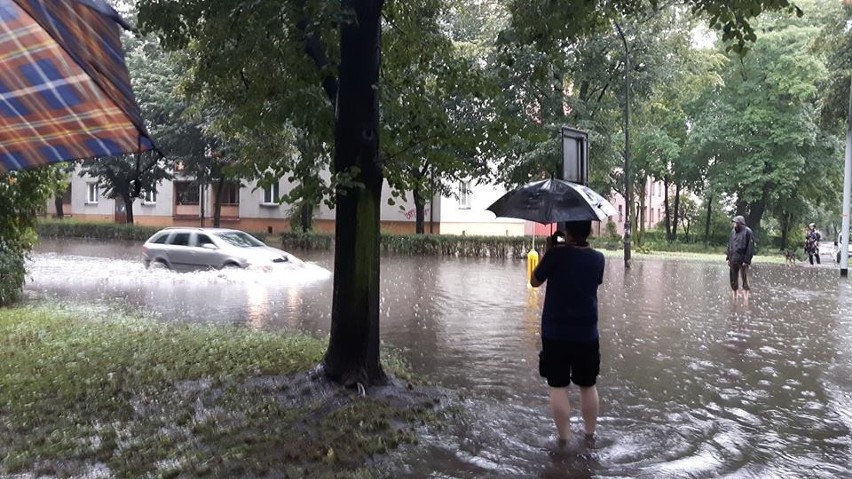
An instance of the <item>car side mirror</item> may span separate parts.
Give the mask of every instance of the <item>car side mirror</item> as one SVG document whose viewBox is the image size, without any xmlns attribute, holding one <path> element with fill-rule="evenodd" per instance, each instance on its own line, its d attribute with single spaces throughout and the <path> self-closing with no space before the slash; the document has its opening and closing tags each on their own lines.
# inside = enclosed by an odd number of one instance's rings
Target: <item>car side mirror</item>
<svg viewBox="0 0 852 479">
<path fill-rule="evenodd" d="M 203 248 L 212 250 L 216 250 L 218 249 L 216 245 L 212 243 L 205 243 L 200 246 Z"/>
</svg>

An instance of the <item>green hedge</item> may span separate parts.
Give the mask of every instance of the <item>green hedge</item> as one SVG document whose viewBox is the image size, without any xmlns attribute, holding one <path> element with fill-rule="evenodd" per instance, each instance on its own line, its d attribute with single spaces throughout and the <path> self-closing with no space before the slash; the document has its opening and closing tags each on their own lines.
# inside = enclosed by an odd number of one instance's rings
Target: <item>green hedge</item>
<svg viewBox="0 0 852 479">
<path fill-rule="evenodd" d="M 408 235 L 386 234 L 381 236 L 381 249 L 384 253 L 406 255 L 512 258 L 524 258 L 532 246 L 530 237 L 504 236 L 432 235 Z M 143 242 L 160 228 L 154 227 L 97 222 L 85 222 L 62 220 L 43 220 L 38 225 L 38 235 L 47 238 L 77 238 L 134 241 Z M 664 251 L 706 253 L 723 252 L 728 238 L 712 238 L 709 247 L 700 242 L 667 242 L 661 231 L 649 231 L 644 234 L 642 245 L 633 244 L 633 251 L 641 253 Z M 285 232 L 280 237 L 280 245 L 284 250 L 332 250 L 334 246 L 334 235 L 329 233 L 307 232 Z M 603 250 L 619 250 L 623 248 L 622 238 L 608 235 L 590 239 L 592 247 Z M 262 241 L 269 242 L 279 241 L 270 237 L 265 233 L 251 233 Z M 544 238 L 537 238 L 536 248 L 541 252 L 544 245 Z M 758 250 L 768 251 L 762 245 L 758 244 Z"/>
<path fill-rule="evenodd" d="M 0 246 L 0 306 L 9 305 L 19 300 L 21 296 L 23 287 L 26 277 L 25 262 L 25 258 L 20 254 L 15 253 Z"/>
<path fill-rule="evenodd" d="M 43 220 L 38 223 L 37 228 L 38 235 L 43 238 L 73 238 L 144 242 L 153 234 L 162 229 L 162 227 L 133 225 L 102 222 L 84 222 L 69 220 Z M 262 241 L 267 239 L 267 233 L 250 233 Z"/>
<path fill-rule="evenodd" d="M 404 235 L 386 234 L 381 236 L 381 251 L 387 253 L 405 255 L 457 256 L 476 257 L 519 258 L 524 257 L 531 246 L 530 238 L 520 237 L 491 236 L 443 235 Z M 281 235 L 281 243 L 284 250 L 299 249 L 328 250 L 333 249 L 334 241 L 334 235 L 329 233 L 297 232 L 286 232 Z"/>
<path fill-rule="evenodd" d="M 134 241 L 143 241 L 162 228 L 101 222 L 85 222 L 62 220 L 45 220 L 38 223 L 37 230 L 39 236 L 45 238 L 77 238 Z"/>
</svg>

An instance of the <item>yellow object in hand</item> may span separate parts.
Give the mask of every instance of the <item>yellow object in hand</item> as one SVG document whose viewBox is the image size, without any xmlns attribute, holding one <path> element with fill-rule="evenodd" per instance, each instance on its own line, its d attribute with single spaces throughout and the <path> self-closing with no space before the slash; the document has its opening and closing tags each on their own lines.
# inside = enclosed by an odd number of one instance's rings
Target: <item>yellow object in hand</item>
<svg viewBox="0 0 852 479">
<path fill-rule="evenodd" d="M 539 262 L 539 255 L 535 249 L 531 249 L 527 255 L 527 280 L 528 284 L 530 283 L 533 273 Z"/>
</svg>

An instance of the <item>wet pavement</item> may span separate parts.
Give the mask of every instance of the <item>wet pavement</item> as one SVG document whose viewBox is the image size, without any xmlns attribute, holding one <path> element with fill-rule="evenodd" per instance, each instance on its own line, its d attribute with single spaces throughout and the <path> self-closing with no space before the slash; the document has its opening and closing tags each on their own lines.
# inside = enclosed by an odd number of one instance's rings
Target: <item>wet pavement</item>
<svg viewBox="0 0 852 479">
<path fill-rule="evenodd" d="M 591 447 L 577 440 L 564 449 L 556 448 L 544 381 L 537 375 L 538 319 L 544 292 L 525 286 L 526 263 L 513 260 L 389 256 L 382 259 L 382 342 L 401 351 L 416 372 L 463 395 L 468 414 L 438 436 L 428 437 L 393 463 L 395 477 L 809 477 L 852 478 L 852 282 L 840 279 L 836 264 L 811 265 L 755 264 L 752 269 L 752 294 L 748 304 L 730 299 L 725 261 L 640 259 L 626 272 L 619 257 L 609 257 L 604 282 L 599 292 L 602 365 L 600 381 L 601 413 L 597 442 Z M 293 253 L 312 263 L 308 268 L 267 272 L 225 271 L 186 273 L 143 269 L 137 245 L 45 241 L 33 255 L 26 293 L 32 299 L 48 298 L 69 305 L 140 312 L 164 321 L 236 324 L 257 329 L 295 329 L 325 336 L 330 320 L 332 253 Z M 574 431 L 582 431 L 575 415 Z"/>
</svg>

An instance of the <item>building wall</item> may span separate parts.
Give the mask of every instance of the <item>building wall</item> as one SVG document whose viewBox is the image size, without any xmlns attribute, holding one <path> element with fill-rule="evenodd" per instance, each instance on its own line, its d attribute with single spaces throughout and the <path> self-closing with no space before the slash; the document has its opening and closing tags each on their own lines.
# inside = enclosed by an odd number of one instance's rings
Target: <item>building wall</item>
<svg viewBox="0 0 852 479">
<path fill-rule="evenodd" d="M 441 234 L 502 236 L 545 235 L 550 233 L 549 227 L 514 218 L 498 218 L 486 208 L 507 192 L 500 186 L 470 182 L 468 194 L 437 197 L 425 206 L 424 231 L 428 234 Z M 275 234 L 290 230 L 291 207 L 287 204 L 263 204 L 264 191 L 253 182 L 249 182 L 239 191 L 239 204 L 223 214 L 220 225 L 252 232 L 264 232 Z M 174 226 L 202 226 L 200 215 L 201 205 L 175 205 L 175 186 L 170 180 L 159 184 L 155 202 L 149 203 L 137 199 L 133 207 L 135 224 L 157 227 Z M 68 179 L 71 183 L 71 205 L 65 205 L 65 213 L 81 220 L 116 222 L 115 201 L 101 197 L 96 204 L 86 204 L 87 183 L 94 181 L 90 178 L 82 178 L 75 173 Z M 390 188 L 385 181 L 381 206 L 381 230 L 386 233 L 414 234 L 416 226 L 416 212 L 411 197 L 396 198 L 393 205 L 389 204 Z M 335 211 L 322 204 L 314 211 L 313 230 L 334 233 Z M 204 202 L 204 226 L 212 226 L 212 188 L 207 188 L 199 200 Z M 279 183 L 279 191 L 282 195 L 292 190 L 293 185 L 282 179 Z M 648 204 L 660 209 L 663 195 L 659 194 Z M 620 234 L 623 228 L 623 217 L 614 217 Z M 52 199 L 47 206 L 48 215 L 56 214 Z M 623 206 L 623 199 L 618 195 L 612 203 Z M 460 191 L 463 185 L 459 183 L 455 191 Z M 598 226 L 605 229 L 605 222 Z M 654 219 L 660 217 L 655 213 Z"/>
<path fill-rule="evenodd" d="M 650 179 L 646 182 L 645 191 L 645 213 L 644 222 L 645 230 L 650 230 L 656 228 L 659 223 L 664 220 L 665 214 L 665 207 L 664 203 L 666 194 L 663 182 Z M 610 200 L 614 207 L 619 211 L 618 215 L 612 217 L 611 221 L 615 222 L 619 234 L 623 234 L 626 211 L 625 202 L 623 196 L 618 193 L 614 193 Z M 637 196 L 642 193 L 641 188 L 636 188 L 634 192 Z M 639 230 L 639 225 L 633 225 L 633 231 Z M 634 208 L 638 207 L 638 202 L 635 203 Z M 605 232 L 605 222 L 602 226 Z"/>
<path fill-rule="evenodd" d="M 441 227 L 441 234 L 492 235 L 520 236 L 524 235 L 525 220 L 506 218 L 497 218 L 494 213 L 485 209 L 506 193 L 505 188 L 488 184 L 475 184 L 471 182 L 465 186 L 470 187 L 468 197 L 442 196 L 436 203 L 440 203 L 440 208 L 435 212 Z M 459 192 L 463 187 L 460 183 L 455 191 Z"/>
</svg>

